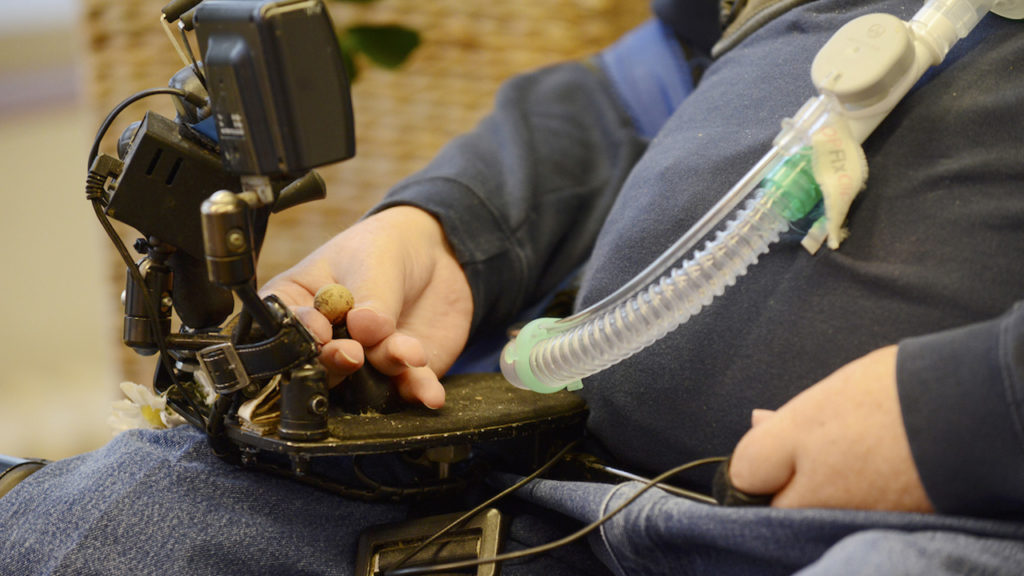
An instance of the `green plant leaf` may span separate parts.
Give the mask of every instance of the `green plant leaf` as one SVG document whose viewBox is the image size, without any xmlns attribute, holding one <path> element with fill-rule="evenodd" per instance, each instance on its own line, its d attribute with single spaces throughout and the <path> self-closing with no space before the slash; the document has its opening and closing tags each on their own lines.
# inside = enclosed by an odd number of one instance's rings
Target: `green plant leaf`
<svg viewBox="0 0 1024 576">
<path fill-rule="evenodd" d="M 349 83 L 356 81 L 359 71 L 354 58 L 354 49 L 343 41 L 342 35 L 339 34 L 338 38 L 342 60 L 347 76 Z"/>
<path fill-rule="evenodd" d="M 391 69 L 396 68 L 403 64 L 412 52 L 420 44 L 420 34 L 414 30 L 398 25 L 383 25 L 377 26 L 361 25 L 347 28 L 339 38 L 344 51 L 347 47 L 353 52 L 362 52 L 375 64 L 382 67 Z"/>
</svg>

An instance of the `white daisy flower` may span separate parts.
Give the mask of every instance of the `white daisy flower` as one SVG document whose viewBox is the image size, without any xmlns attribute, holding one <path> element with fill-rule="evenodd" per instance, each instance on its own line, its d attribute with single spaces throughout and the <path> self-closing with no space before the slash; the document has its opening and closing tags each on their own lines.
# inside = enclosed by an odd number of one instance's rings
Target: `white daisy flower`
<svg viewBox="0 0 1024 576">
<path fill-rule="evenodd" d="M 107 422 L 113 429 L 115 435 L 123 431 L 133 429 L 157 429 L 170 428 L 184 424 L 186 421 L 168 407 L 164 396 L 155 394 L 148 388 L 132 382 L 125 381 L 119 385 L 126 398 L 112 404 L 112 412 Z"/>
</svg>

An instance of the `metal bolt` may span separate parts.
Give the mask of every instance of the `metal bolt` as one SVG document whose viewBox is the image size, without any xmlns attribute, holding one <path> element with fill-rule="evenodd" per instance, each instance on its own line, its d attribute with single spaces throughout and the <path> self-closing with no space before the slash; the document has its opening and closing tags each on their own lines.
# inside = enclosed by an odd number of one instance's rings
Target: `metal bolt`
<svg viewBox="0 0 1024 576">
<path fill-rule="evenodd" d="M 310 398 L 309 408 L 313 414 L 322 415 L 326 413 L 328 409 L 328 400 L 324 395 L 318 394 Z"/>
<path fill-rule="evenodd" d="M 241 252 L 245 250 L 247 246 L 247 239 L 241 229 L 236 228 L 227 232 L 226 237 L 227 247 L 233 252 Z"/>
</svg>

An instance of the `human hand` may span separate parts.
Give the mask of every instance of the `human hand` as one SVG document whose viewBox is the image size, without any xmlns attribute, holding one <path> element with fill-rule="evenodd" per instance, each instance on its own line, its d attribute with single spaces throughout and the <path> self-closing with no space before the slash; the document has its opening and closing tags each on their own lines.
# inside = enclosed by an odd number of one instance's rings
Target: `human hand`
<svg viewBox="0 0 1024 576">
<path fill-rule="evenodd" d="M 776 411 L 754 410 L 751 428 L 735 447 L 729 470 L 731 481 L 737 489 L 750 494 L 774 494 L 772 506 L 788 508 L 810 507 L 866 509 L 931 512 L 933 508 L 925 492 L 912 457 L 904 428 L 896 386 L 896 345 L 875 351 L 846 365 L 792 399 Z"/>
<path fill-rule="evenodd" d="M 428 213 L 412 206 L 398 206 L 372 215 L 334 237 L 290 269 L 271 279 L 261 290 L 262 295 L 274 293 L 293 310 L 322 346 L 320 360 L 328 371 L 331 386 L 359 368 L 365 359 L 395 382 L 400 396 L 408 401 L 418 401 L 431 408 L 438 408 L 444 404 L 444 390 L 438 379 L 451 365 L 465 346 L 473 313 L 472 295 L 466 277 L 447 242 L 439 222 Z M 344 284 L 352 292 L 356 305 L 347 315 L 346 323 L 352 339 L 332 340 L 331 322 L 313 308 L 314 295 L 321 286 L 332 283 Z"/>
</svg>

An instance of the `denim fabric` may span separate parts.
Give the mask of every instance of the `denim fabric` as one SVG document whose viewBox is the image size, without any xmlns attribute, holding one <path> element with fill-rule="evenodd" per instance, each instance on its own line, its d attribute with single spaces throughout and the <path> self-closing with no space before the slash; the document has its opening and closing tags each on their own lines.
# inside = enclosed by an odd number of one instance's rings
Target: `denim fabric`
<svg viewBox="0 0 1024 576">
<path fill-rule="evenodd" d="M 584 391 L 591 406 L 590 431 L 624 466 L 642 471 L 661 470 L 689 458 L 729 452 L 748 426 L 751 407 L 777 407 L 801 390 L 869 350 L 906 338 L 995 317 L 1021 297 L 1024 284 L 1020 144 L 1022 74 L 1008 72 L 1022 60 L 1021 23 L 987 17 L 864 144 L 872 168 L 869 186 L 850 212 L 850 237 L 839 251 L 806 255 L 791 233 L 709 309 L 643 352 L 588 380 Z M 678 108 L 617 192 L 643 148 L 602 80 L 582 66 L 566 66 L 516 81 L 498 101 L 506 112 L 483 123 L 477 134 L 439 155 L 439 163 L 401 186 L 388 202 L 418 203 L 439 215 L 474 285 L 476 324 L 507 322 L 531 296 L 547 293 L 589 253 L 593 237 L 601 230 L 580 298 L 587 305 L 618 288 L 664 250 L 766 151 L 782 117 L 792 114 L 813 91 L 807 73 L 813 54 L 834 30 L 856 15 L 881 10 L 907 18 L 921 3 L 907 0 L 817 0 L 772 21 L 709 67 L 698 88 Z M 357 535 L 365 526 L 404 519 L 410 512 L 402 506 L 351 501 L 281 479 L 236 469 L 214 458 L 198 432 L 185 428 L 164 432 L 126 432 L 100 451 L 47 466 L 0 500 L 0 574 L 351 574 Z M 772 574 L 805 570 L 807 574 L 1017 574 L 1024 563 L 1023 525 L 958 517 L 815 510 L 720 509 L 651 492 L 591 539 L 597 556 L 619 574 Z M 513 547 L 548 541 L 599 515 L 637 487 L 545 481 L 524 491 L 527 500 L 511 502 Z M 532 562 L 506 565 L 505 574 L 594 574 L 600 570 L 581 543 Z M 536 138 L 541 150 L 524 155 L 509 145 Z M 506 163 L 471 163 L 473 148 Z M 982 451 L 1014 458 L 1013 446 L 985 446 Z"/>
<path fill-rule="evenodd" d="M 358 536 L 365 527 L 407 519 L 411 511 L 404 505 L 355 501 L 287 480 L 230 466 L 212 455 L 202 435 L 187 426 L 168 431 L 134 431 L 121 434 L 101 450 L 51 464 L 24 481 L 0 501 L 0 575 L 98 575 L 352 574 Z M 619 575 L 746 574 L 787 574 L 806 566 L 804 574 L 1012 574 L 1024 563 L 1024 525 L 954 517 L 846 511 L 721 508 L 687 501 L 653 489 L 591 536 L 588 542 L 579 542 L 535 559 L 506 563 L 502 574 L 597 575 L 607 571 L 598 558 Z M 609 484 L 540 480 L 529 485 L 502 506 L 511 519 L 508 551 L 543 544 L 561 537 L 602 516 L 638 490 L 640 483 Z"/>
<path fill-rule="evenodd" d="M 801 576 L 871 576 L 879 574 L 926 574 L 930 576 L 1011 576 L 1020 574 L 1024 559 L 1024 550 L 1018 534 L 1009 538 L 995 536 L 908 528 L 904 530 L 871 529 L 851 534 L 832 547 L 820 560 L 798 573 Z"/>
<path fill-rule="evenodd" d="M 602 526 L 595 551 L 616 574 L 633 576 L 781 574 L 827 575 L 926 574 L 1019 574 L 1024 562 L 1024 524 L 933 515 L 813 509 L 729 508 L 695 503 L 653 488 Z M 539 481 L 522 490 L 522 497 L 559 510 L 588 523 L 616 508 L 643 485 L 633 482 L 613 486 L 597 484 Z"/>
<path fill-rule="evenodd" d="M 0 500 L 0 575 L 126 576 L 148 574 L 187 575 L 273 575 L 314 574 L 344 575 L 353 574 L 359 534 L 368 526 L 405 520 L 412 514 L 408 505 L 352 500 L 289 480 L 232 466 L 213 456 L 202 433 L 186 426 L 167 431 L 130 431 L 121 434 L 100 450 L 47 465 Z M 503 569 L 504 574 L 591 575 L 603 570 L 583 543 L 537 559 L 511 563 Z M 536 510 L 515 513 L 509 551 L 556 539 L 577 526 L 572 520 Z"/>
<path fill-rule="evenodd" d="M 101 450 L 51 464 L 19 485 L 0 502 L 0 574 L 110 575 L 133 574 L 342 574 L 351 569 L 358 532 L 366 525 L 404 519 L 406 513 L 398 506 L 347 501 L 328 493 L 279 478 L 235 468 L 212 455 L 203 436 L 188 426 L 168 431 L 132 431 L 121 434 Z"/>
</svg>

